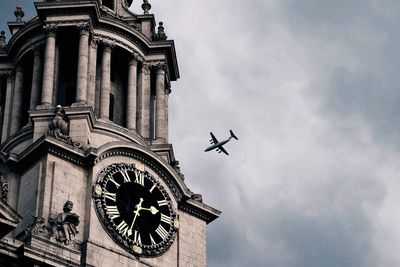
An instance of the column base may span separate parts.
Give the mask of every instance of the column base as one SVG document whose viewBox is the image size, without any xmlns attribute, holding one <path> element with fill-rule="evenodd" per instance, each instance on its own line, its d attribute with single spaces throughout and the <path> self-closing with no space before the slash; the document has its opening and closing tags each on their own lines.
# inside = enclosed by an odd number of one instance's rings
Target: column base
<svg viewBox="0 0 400 267">
<path fill-rule="evenodd" d="M 71 103 L 71 107 L 81 107 L 88 106 L 86 102 L 84 101 L 79 101 L 77 102 L 76 102 L 72 104 Z"/>
<path fill-rule="evenodd" d="M 151 143 L 154 144 L 166 144 L 168 143 L 166 139 L 158 137 L 158 138 L 151 140 Z"/>
<path fill-rule="evenodd" d="M 53 109 L 55 107 L 50 104 L 46 103 L 43 103 L 39 105 L 36 107 L 36 111 L 37 110 Z"/>
</svg>

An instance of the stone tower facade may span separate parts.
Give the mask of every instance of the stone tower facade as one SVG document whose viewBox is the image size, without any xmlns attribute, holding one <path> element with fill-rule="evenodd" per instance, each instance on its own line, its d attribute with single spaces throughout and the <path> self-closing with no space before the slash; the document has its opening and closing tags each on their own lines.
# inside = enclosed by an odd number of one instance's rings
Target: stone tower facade
<svg viewBox="0 0 400 267">
<path fill-rule="evenodd" d="M 146 0 L 142 4 L 143 14 L 135 14 L 128 9 L 133 0 L 48 0 L 34 3 L 37 14 L 33 19 L 24 22 L 24 10 L 18 5 L 15 10 L 16 21 L 7 23 L 12 36 L 7 42 L 4 31 L 0 36 L 0 238 L 0 266 L 206 266 L 206 225 L 218 217 L 220 212 L 202 202 L 202 197 L 188 189 L 168 139 L 168 99 L 171 92 L 171 83 L 179 78 L 179 70 L 173 41 L 168 39 L 162 23 L 156 24 L 154 15 L 150 14 L 151 4 Z"/>
</svg>

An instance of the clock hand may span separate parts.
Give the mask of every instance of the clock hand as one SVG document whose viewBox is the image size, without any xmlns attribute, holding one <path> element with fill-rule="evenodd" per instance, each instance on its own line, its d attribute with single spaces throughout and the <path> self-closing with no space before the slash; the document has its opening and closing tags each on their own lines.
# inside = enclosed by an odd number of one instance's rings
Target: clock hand
<svg viewBox="0 0 400 267">
<path fill-rule="evenodd" d="M 135 206 L 134 214 L 135 214 L 134 218 L 130 227 L 128 231 L 128 234 L 131 235 L 132 233 L 132 229 L 134 225 L 135 221 L 138 216 L 140 216 L 139 211 L 144 208 L 141 207 L 142 201 L 143 203 L 143 198 L 140 198 L 140 202 L 136 205 Z"/>
<path fill-rule="evenodd" d="M 146 210 L 149 211 L 154 215 L 158 213 L 160 211 L 158 209 L 153 206 L 150 206 L 150 208 L 142 208 L 142 210 Z"/>
</svg>

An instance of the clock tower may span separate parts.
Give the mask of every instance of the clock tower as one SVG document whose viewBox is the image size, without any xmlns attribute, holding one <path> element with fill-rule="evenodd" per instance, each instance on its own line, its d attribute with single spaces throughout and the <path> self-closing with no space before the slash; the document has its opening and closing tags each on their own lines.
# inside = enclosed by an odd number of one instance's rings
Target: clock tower
<svg viewBox="0 0 400 267">
<path fill-rule="evenodd" d="M 220 215 L 219 211 L 203 203 L 201 195 L 194 193 L 188 188 L 168 138 L 168 99 L 172 90 L 170 85 L 180 77 L 173 39 L 168 39 L 162 22 L 156 23 L 149 1 L 143 0 L 141 12 L 135 13 L 129 10 L 132 0 L 48 0 L 34 3 L 37 14 L 33 19 L 25 21 L 23 8 L 18 5 L 14 12 L 17 20 L 7 23 L 12 37 L 7 41 L 3 30 L 0 38 L 0 266 L 206 266 L 206 226 Z"/>
</svg>

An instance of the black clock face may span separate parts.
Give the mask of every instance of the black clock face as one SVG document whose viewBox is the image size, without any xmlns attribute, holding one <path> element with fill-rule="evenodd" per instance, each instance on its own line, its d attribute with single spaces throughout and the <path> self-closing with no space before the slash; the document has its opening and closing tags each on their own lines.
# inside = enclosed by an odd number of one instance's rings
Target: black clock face
<svg viewBox="0 0 400 267">
<path fill-rule="evenodd" d="M 174 221 L 175 215 L 172 208 L 169 196 L 163 187 L 147 172 L 141 170 L 132 165 L 120 163 L 111 165 L 102 171 L 94 188 L 94 193 L 97 211 L 101 218 L 103 225 L 114 240 L 131 253 L 139 254 L 142 256 L 154 256 L 163 253 L 171 244 L 176 230 L 174 226 Z"/>
</svg>

